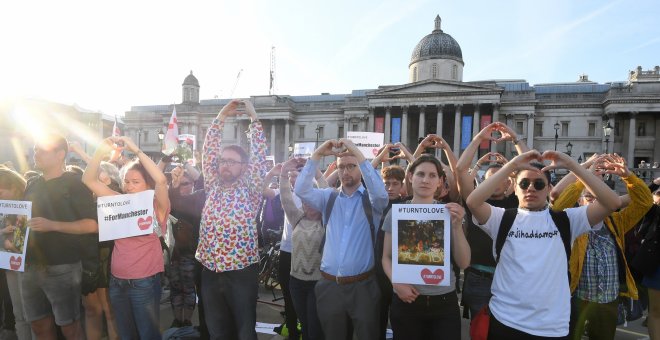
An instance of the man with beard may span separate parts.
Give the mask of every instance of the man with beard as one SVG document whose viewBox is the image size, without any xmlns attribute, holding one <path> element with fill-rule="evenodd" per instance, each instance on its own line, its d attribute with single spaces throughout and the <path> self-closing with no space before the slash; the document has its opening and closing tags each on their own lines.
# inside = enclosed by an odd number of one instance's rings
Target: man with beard
<svg viewBox="0 0 660 340">
<path fill-rule="evenodd" d="M 380 290 L 374 272 L 374 247 L 376 232 L 375 228 L 388 202 L 388 196 L 378 173 L 352 142 L 346 139 L 325 141 L 312 155 L 301 172 L 295 185 L 295 192 L 303 202 L 323 213 L 323 220 L 326 227 L 325 242 L 322 253 L 321 270 L 322 278 L 316 285 L 317 309 L 322 328 L 326 339 L 342 339 L 346 337 L 349 317 L 359 339 L 378 339 Z M 338 155 L 337 167 L 341 185 L 338 192 L 331 188 L 314 190 L 312 181 L 321 157 Z M 364 179 L 365 187 L 360 181 Z"/>
<path fill-rule="evenodd" d="M 68 152 L 68 144 L 64 137 L 56 135 L 48 135 L 40 137 L 34 148 L 35 167 L 43 174 L 33 178 L 28 183 L 25 194 L 25 200 L 32 201 L 32 217 L 28 222 L 30 233 L 27 255 L 26 269 L 21 280 L 21 294 L 26 318 L 31 324 L 32 329 L 37 339 L 56 339 L 56 324 L 61 327 L 62 332 L 67 339 L 83 339 L 84 336 L 80 322 L 80 309 L 82 268 L 81 264 L 82 240 L 78 234 L 98 232 L 96 208 L 92 194 L 82 182 L 80 175 L 65 170 L 65 159 Z"/>
<path fill-rule="evenodd" d="M 207 197 L 202 215 L 199 243 L 195 257 L 204 267 L 202 274 L 202 291 L 203 303 L 206 308 L 206 322 L 212 339 L 257 339 L 255 328 L 256 314 L 258 263 L 256 214 L 262 197 L 263 179 L 267 172 L 265 160 L 267 149 L 262 125 L 250 101 L 233 100 L 224 106 L 208 130 L 203 147 L 203 173 Z M 222 146 L 224 123 L 227 118 L 244 114 L 250 115 L 251 123 L 247 133 L 250 140 L 250 155 L 237 145 Z"/>
</svg>

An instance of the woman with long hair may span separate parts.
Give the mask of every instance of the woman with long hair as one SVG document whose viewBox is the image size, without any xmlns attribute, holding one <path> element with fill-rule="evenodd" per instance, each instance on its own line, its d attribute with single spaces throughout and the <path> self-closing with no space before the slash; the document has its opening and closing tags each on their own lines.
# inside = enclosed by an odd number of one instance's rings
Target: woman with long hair
<svg viewBox="0 0 660 340">
<path fill-rule="evenodd" d="M 461 339 L 461 323 L 457 295 L 455 289 L 456 274 L 452 269 L 448 286 L 417 285 L 397 283 L 393 283 L 394 296 L 392 302 L 390 319 L 395 339 Z M 444 174 L 442 164 L 432 155 L 424 154 L 418 158 L 409 166 L 406 177 L 412 186 L 412 200 L 405 202 L 412 204 L 432 204 L 441 203 L 434 200 L 434 195 L 438 189 L 444 186 Z M 465 209 L 458 204 L 448 202 L 445 206 L 451 217 L 451 252 L 446 251 L 445 255 L 452 254 L 444 260 L 449 259 L 463 269 L 470 264 L 470 248 L 465 237 L 462 225 Z M 390 211 L 384 220 L 382 228 L 385 232 L 382 263 L 384 271 L 391 281 L 392 277 L 392 215 Z M 426 238 L 423 229 L 421 233 L 414 233 L 411 240 L 418 248 L 418 242 Z"/>
<path fill-rule="evenodd" d="M 151 234 L 115 240 L 111 263 L 111 274 L 109 288 L 110 299 L 119 335 L 123 339 L 160 339 L 159 322 L 160 318 L 161 274 L 164 270 L 162 250 L 160 241 L 155 231 Z M 166 177 L 153 161 L 137 147 L 131 138 L 125 137 L 111 137 L 102 141 L 88 165 L 83 176 L 83 181 L 98 197 L 117 195 L 121 194 L 99 180 L 99 171 L 101 160 L 118 144 L 123 143 L 128 150 L 137 155 L 137 159 L 122 167 L 122 191 L 128 195 L 154 189 L 154 227 L 166 231 L 166 222 L 170 207 Z"/>
</svg>

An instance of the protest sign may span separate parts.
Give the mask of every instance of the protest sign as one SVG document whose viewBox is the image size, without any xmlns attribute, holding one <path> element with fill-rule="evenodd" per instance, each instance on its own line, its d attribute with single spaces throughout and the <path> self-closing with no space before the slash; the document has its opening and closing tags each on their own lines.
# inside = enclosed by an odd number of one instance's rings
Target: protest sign
<svg viewBox="0 0 660 340">
<path fill-rule="evenodd" d="M 147 190 L 139 193 L 98 197 L 97 204 L 99 231 L 99 241 L 105 241 L 150 234 L 153 232 L 154 215 L 153 208 L 154 190 Z"/>
<path fill-rule="evenodd" d="M 443 204 L 396 204 L 391 207 L 392 215 L 392 282 L 424 285 L 449 286 L 451 266 L 450 259 L 450 214 Z"/>
<path fill-rule="evenodd" d="M 0 219 L 2 223 L 0 226 L 4 232 L 4 244 L 0 244 L 0 268 L 15 271 L 24 272 L 26 250 L 29 236 L 29 229 L 26 222 L 31 218 L 32 203 L 28 201 L 16 201 L 0 200 Z"/>
<path fill-rule="evenodd" d="M 378 154 L 378 152 L 383 145 L 384 141 L 384 134 L 375 132 L 366 132 L 349 131 L 347 134 L 347 139 L 354 143 L 362 153 L 366 159 L 374 159 Z"/>
<path fill-rule="evenodd" d="M 305 143 L 295 143 L 294 146 L 293 156 L 296 158 L 310 158 L 313 153 L 315 149 L 315 143 L 313 142 L 309 142 Z"/>
</svg>

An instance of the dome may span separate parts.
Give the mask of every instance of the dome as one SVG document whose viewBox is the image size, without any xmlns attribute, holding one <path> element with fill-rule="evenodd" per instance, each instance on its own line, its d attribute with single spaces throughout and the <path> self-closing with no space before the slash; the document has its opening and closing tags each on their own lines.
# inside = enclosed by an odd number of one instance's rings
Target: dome
<svg viewBox="0 0 660 340">
<path fill-rule="evenodd" d="M 189 75 L 184 79 L 184 81 L 182 85 L 191 85 L 199 87 L 200 86 L 198 81 L 196 77 L 193 74 L 192 70 L 191 70 Z"/>
<path fill-rule="evenodd" d="M 455 60 L 463 64 L 462 53 L 460 46 L 452 36 L 443 32 L 440 27 L 441 20 L 438 14 L 435 20 L 435 29 L 428 35 L 421 39 L 414 49 L 411 58 L 410 65 L 419 61 L 429 59 L 450 59 Z"/>
</svg>

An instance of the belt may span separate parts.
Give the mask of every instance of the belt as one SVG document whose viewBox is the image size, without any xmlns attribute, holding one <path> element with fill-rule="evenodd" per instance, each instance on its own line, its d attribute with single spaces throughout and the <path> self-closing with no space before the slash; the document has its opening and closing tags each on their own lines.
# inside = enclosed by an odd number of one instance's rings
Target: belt
<svg viewBox="0 0 660 340">
<path fill-rule="evenodd" d="M 354 276 L 349 276 L 337 277 L 322 271 L 321 272 L 322 277 L 328 280 L 333 281 L 340 285 L 347 284 L 355 283 L 363 281 L 369 278 L 373 274 L 374 270 L 372 269 L 368 271 Z"/>
<path fill-rule="evenodd" d="M 491 279 L 493 278 L 494 274 L 489 272 L 479 270 L 472 267 L 469 267 L 464 270 L 465 272 L 469 272 L 475 274 L 475 275 Z"/>
</svg>

